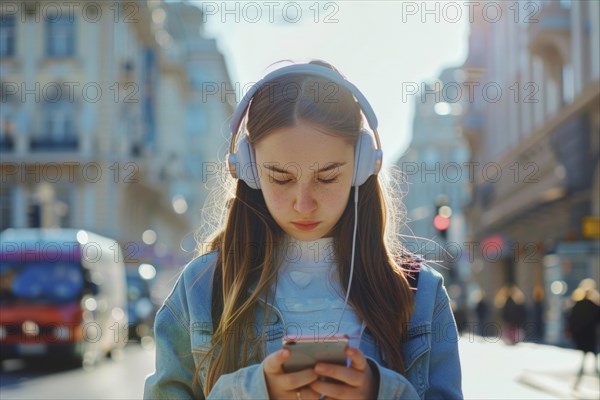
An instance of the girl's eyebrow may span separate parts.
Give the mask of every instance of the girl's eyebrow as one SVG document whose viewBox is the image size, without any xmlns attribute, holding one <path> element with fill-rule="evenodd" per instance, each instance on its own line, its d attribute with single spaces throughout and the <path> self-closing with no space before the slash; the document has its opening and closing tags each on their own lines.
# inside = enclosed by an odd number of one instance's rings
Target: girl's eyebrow
<svg viewBox="0 0 600 400">
<path fill-rule="evenodd" d="M 277 165 L 270 163 L 265 163 L 264 162 L 263 167 L 269 170 L 274 172 L 278 172 L 284 174 L 288 174 L 292 175 L 292 174 L 289 169 L 296 169 L 294 168 L 288 168 L 287 170 L 279 167 Z M 346 162 L 333 162 L 335 163 L 331 163 L 324 167 L 316 171 L 316 173 L 326 172 L 329 171 L 334 170 L 346 164 Z"/>
</svg>

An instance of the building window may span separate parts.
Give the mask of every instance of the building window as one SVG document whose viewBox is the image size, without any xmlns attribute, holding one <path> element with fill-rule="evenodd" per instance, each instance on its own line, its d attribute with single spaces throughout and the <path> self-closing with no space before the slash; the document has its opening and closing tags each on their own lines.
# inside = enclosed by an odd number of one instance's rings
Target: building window
<svg viewBox="0 0 600 400">
<path fill-rule="evenodd" d="M 0 150 L 12 150 L 14 146 L 15 134 L 15 122 L 14 118 L 15 114 L 15 110 L 13 105 L 11 101 L 6 101 L 8 102 L 4 102 L 0 108 Z"/>
<path fill-rule="evenodd" d="M 51 57 L 67 57 L 75 55 L 75 20 L 73 15 L 66 13 L 64 13 L 59 16 L 52 17 L 50 16 L 46 17 L 47 39 L 47 55 Z"/>
<path fill-rule="evenodd" d="M 12 223 L 12 214 L 14 210 L 11 209 L 12 205 L 11 197 L 12 191 L 10 185 L 2 185 L 0 188 L 0 231 L 11 227 Z"/>
<path fill-rule="evenodd" d="M 62 186 L 57 187 L 56 196 L 55 200 L 52 206 L 53 220 L 55 226 L 60 227 L 68 227 L 72 226 L 71 196 L 71 192 L 69 188 L 70 187 Z"/>
<path fill-rule="evenodd" d="M 566 9 L 570 9 L 571 7 L 572 0 L 559 0 L 559 3 L 562 8 Z"/>
<path fill-rule="evenodd" d="M 544 112 L 545 104 L 547 100 L 546 96 L 545 79 L 544 63 L 540 57 L 534 55 L 532 62 L 532 74 L 533 80 L 539 87 L 539 97 L 537 102 L 533 103 L 534 112 L 533 123 L 533 129 L 539 128 L 543 122 L 545 117 Z"/>
<path fill-rule="evenodd" d="M 36 150 L 69 149 L 77 149 L 77 136 L 75 126 L 75 112 L 73 103 L 66 101 L 60 101 L 53 103 L 45 103 L 42 118 L 42 130 L 39 134 L 32 138 L 32 149 Z"/>
<path fill-rule="evenodd" d="M 48 129 L 46 133 L 48 137 L 57 142 L 67 140 L 75 136 L 73 126 L 73 110 L 72 103 L 65 101 L 54 103 L 48 103 L 46 107 L 45 125 Z"/>
<path fill-rule="evenodd" d="M 16 20 L 15 16 L 9 15 L 0 15 L 0 57 L 10 57 L 15 55 L 15 30 Z"/>
<path fill-rule="evenodd" d="M 572 102 L 575 96 L 574 79 L 573 72 L 573 68 L 571 64 L 565 64 L 562 69 L 562 85 L 563 103 L 566 104 Z"/>
</svg>

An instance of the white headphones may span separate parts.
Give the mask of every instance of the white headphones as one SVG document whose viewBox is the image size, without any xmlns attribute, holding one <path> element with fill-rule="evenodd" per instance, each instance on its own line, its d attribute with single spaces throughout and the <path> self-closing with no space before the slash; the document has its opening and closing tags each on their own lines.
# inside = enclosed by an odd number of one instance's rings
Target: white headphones
<svg viewBox="0 0 600 400">
<path fill-rule="evenodd" d="M 356 144 L 355 151 L 355 162 L 352 186 L 361 186 L 371 175 L 375 175 L 381 170 L 383 154 L 377 129 L 378 122 L 373 109 L 365 97 L 354 84 L 348 81 L 337 72 L 321 65 L 309 64 L 296 64 L 278 69 L 268 74 L 250 88 L 238 105 L 232 117 L 230 127 L 232 135 L 227 159 L 228 169 L 232 177 L 243 180 L 251 189 L 260 189 L 259 173 L 256 164 L 254 150 L 245 136 L 241 138 L 237 151 L 234 150 L 237 136 L 244 116 L 254 95 L 259 89 L 275 79 L 285 75 L 294 74 L 300 74 L 311 75 L 325 78 L 347 89 L 353 94 L 365 116 L 374 136 L 371 136 L 367 130 L 362 130 Z"/>
</svg>

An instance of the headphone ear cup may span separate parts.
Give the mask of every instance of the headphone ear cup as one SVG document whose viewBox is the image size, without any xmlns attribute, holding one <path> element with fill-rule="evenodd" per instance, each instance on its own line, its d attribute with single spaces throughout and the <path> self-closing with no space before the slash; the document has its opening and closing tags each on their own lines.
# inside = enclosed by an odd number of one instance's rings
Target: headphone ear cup
<svg viewBox="0 0 600 400">
<path fill-rule="evenodd" d="M 248 142 L 246 136 L 243 136 L 240 141 L 237 149 L 235 153 L 228 156 L 228 161 L 231 175 L 235 178 L 243 180 L 251 189 L 260 189 L 260 183 L 259 176 L 252 146 Z"/>
<path fill-rule="evenodd" d="M 352 186 L 359 186 L 365 183 L 370 176 L 378 173 L 378 169 L 377 167 L 381 162 L 383 154 L 381 150 L 377 149 L 373 138 L 366 129 L 362 129 L 355 148 L 355 165 Z"/>
</svg>

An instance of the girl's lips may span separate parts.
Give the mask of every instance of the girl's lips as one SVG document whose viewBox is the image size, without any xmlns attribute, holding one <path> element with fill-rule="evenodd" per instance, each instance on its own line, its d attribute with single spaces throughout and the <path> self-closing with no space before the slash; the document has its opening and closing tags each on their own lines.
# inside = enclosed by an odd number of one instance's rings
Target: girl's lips
<svg viewBox="0 0 600 400">
<path fill-rule="evenodd" d="M 321 222 L 307 223 L 292 222 L 293 225 L 297 228 L 303 231 L 308 231 L 312 230 L 317 227 L 320 223 Z"/>
</svg>

